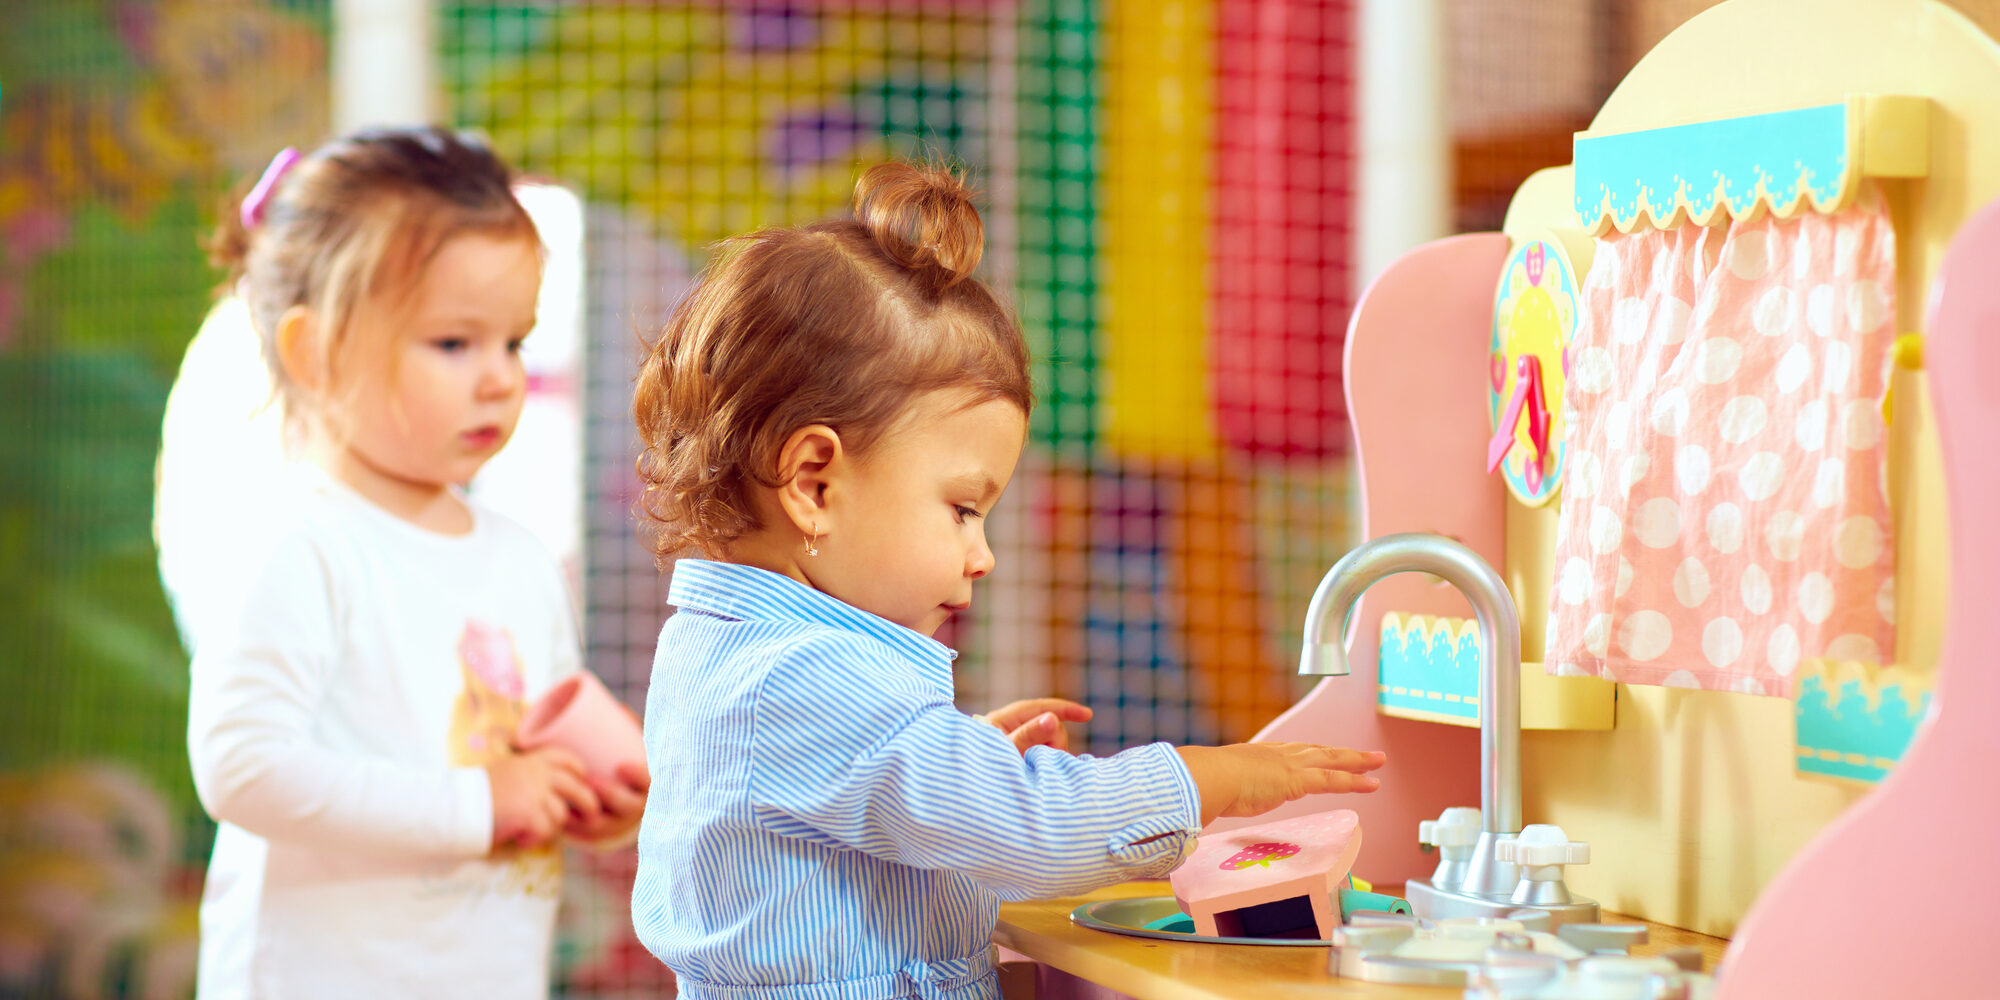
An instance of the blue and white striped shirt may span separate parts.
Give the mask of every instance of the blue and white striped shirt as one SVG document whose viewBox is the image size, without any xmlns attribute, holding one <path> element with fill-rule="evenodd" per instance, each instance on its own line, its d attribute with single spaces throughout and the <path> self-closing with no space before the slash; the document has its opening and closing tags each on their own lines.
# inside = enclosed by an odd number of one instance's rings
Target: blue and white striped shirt
<svg viewBox="0 0 2000 1000">
<path fill-rule="evenodd" d="M 1179 756 L 1163 742 L 1096 759 L 1037 746 L 1023 756 L 996 727 L 959 711 L 953 704 L 952 649 L 776 573 L 738 565 L 682 559 L 674 568 L 668 601 L 680 609 L 662 628 L 645 713 L 646 745 L 654 782 L 640 830 L 632 912 L 638 939 L 678 975 L 681 996 L 694 1000 L 969 1000 L 998 997 L 989 944 L 1000 900 L 1067 896 L 1130 878 L 1162 876 L 1179 863 L 1199 824 L 1198 794 Z"/>
</svg>

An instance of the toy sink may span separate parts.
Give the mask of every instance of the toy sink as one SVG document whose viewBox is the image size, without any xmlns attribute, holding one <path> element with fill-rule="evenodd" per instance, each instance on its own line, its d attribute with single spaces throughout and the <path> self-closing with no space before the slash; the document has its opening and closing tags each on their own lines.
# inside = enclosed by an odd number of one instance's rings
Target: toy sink
<svg viewBox="0 0 2000 1000">
<path fill-rule="evenodd" d="M 1331 940 L 1293 937 L 1248 937 L 1207 935 L 1163 929 L 1176 923 L 1193 926 L 1172 896 L 1152 896 L 1097 901 L 1080 906 L 1071 913 L 1072 922 L 1079 926 L 1131 936 L 1161 940 L 1221 944 L 1328 947 Z"/>
</svg>

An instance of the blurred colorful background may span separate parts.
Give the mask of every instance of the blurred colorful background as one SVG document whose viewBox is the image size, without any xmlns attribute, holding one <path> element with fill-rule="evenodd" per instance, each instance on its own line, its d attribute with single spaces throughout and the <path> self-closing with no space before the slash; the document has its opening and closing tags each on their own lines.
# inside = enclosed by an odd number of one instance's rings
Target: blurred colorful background
<svg viewBox="0 0 2000 1000">
<path fill-rule="evenodd" d="M 1569 140 L 1634 58 L 1704 0 L 1425 0 L 1439 34 L 1434 85 L 1448 162 L 1438 206 L 1386 204 L 1362 182 L 1360 114 L 1364 21 L 1380 4 L 1334 0 L 851 0 L 785 2 L 434 2 L 425 15 L 439 118 L 486 134 L 507 159 L 574 195 L 578 217 L 575 350 L 551 352 L 532 390 L 554 417 L 493 484 L 566 554 L 584 624 L 587 664 L 634 705 L 643 697 L 665 582 L 635 535 L 629 390 L 638 350 L 722 236 L 840 213 L 860 167 L 889 157 L 930 157 L 962 166 L 982 191 L 991 244 L 985 273 L 1015 303 L 1033 348 L 1038 396 L 1030 450 L 992 528 L 1001 564 L 969 620 L 953 627 L 967 710 L 1050 692 L 1093 706 L 1080 748 L 1100 753 L 1147 741 L 1212 742 L 1246 739 L 1298 696 L 1296 631 L 1312 586 L 1355 537 L 1339 366 L 1346 315 L 1367 276 L 1355 244 L 1364 210 L 1435 212 L 1448 230 L 1495 229 L 1509 193 L 1532 169 L 1568 161 Z M 313 146 L 330 130 L 341 4 L 333 0 L 10 0 L 0 12 L 0 422 L 0 691 L 0 997 L 186 997 L 191 991 L 198 892 L 213 830 L 193 796 L 184 751 L 187 658 L 161 586 L 151 524 L 163 408 L 190 339 L 211 306 L 214 278 L 197 243 L 230 189 L 285 145 Z M 555 985 L 560 996 L 666 995 L 672 977 L 632 941 L 626 910 L 630 852 L 572 856 Z"/>
</svg>

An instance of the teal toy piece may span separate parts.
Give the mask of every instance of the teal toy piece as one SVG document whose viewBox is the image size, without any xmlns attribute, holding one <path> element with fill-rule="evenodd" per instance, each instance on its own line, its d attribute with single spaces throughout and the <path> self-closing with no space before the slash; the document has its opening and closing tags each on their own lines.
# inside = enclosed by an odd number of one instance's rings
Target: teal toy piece
<svg viewBox="0 0 2000 1000">
<path fill-rule="evenodd" d="M 1339 907 L 1342 921 L 1347 922 L 1350 914 L 1360 911 L 1377 911 L 1411 915 L 1412 911 L 1406 900 L 1385 894 L 1355 889 L 1351 887 L 1342 887 L 1339 891 Z"/>
<path fill-rule="evenodd" d="M 1903 683 L 1882 683 L 1871 693 L 1861 678 L 1848 676 L 1831 683 L 1823 673 L 1807 673 L 1798 679 L 1795 693 L 1796 749 L 1797 769 L 1802 773 L 1873 783 L 1885 776 L 1901 757 L 1929 709 L 1931 691 L 1907 690 Z"/>
<path fill-rule="evenodd" d="M 1183 912 L 1174 913 L 1148 922 L 1143 925 L 1145 929 L 1171 933 L 1194 934 L 1195 930 L 1193 918 Z"/>
</svg>

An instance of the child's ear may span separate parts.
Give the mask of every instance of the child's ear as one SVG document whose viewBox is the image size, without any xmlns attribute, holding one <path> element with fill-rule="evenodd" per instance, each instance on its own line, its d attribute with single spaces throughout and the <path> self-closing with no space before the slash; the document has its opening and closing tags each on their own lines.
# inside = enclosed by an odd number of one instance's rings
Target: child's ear
<svg viewBox="0 0 2000 1000">
<path fill-rule="evenodd" d="M 776 492 L 779 505 L 796 530 L 803 535 L 828 535 L 832 528 L 832 519 L 827 508 L 827 493 L 847 471 L 847 460 L 839 434 L 828 425 L 814 424 L 796 430 L 788 437 L 779 454 L 778 471 L 781 484 Z"/>
<path fill-rule="evenodd" d="M 302 305 L 294 305 L 286 310 L 278 320 L 274 341 L 279 363 L 288 379 L 309 394 L 318 395 L 324 392 L 327 379 L 325 349 L 321 341 L 322 331 L 312 310 Z"/>
</svg>

